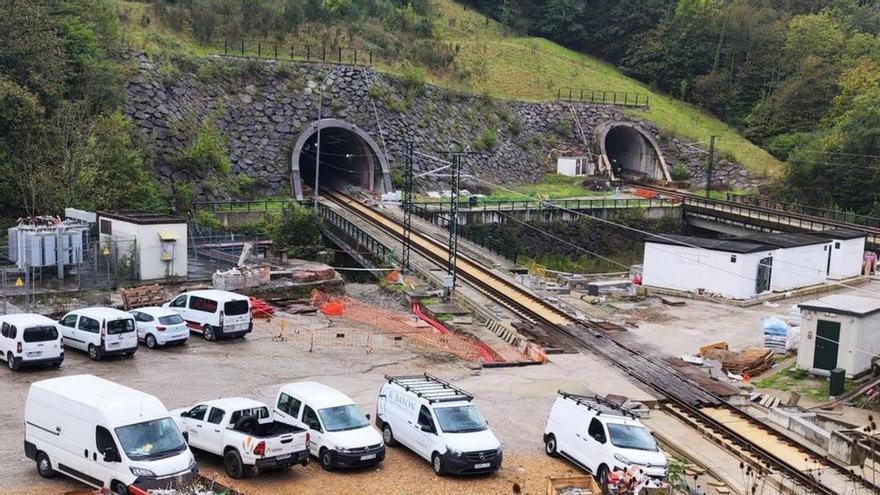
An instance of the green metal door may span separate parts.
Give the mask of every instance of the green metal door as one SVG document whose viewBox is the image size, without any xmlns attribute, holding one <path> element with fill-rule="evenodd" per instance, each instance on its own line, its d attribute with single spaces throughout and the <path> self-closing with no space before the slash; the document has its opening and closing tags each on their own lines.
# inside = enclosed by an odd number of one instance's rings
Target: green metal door
<svg viewBox="0 0 880 495">
<path fill-rule="evenodd" d="M 814 360 L 813 367 L 817 369 L 831 370 L 837 367 L 837 362 L 841 323 L 823 320 L 817 320 L 817 336 L 815 345 Z"/>
</svg>

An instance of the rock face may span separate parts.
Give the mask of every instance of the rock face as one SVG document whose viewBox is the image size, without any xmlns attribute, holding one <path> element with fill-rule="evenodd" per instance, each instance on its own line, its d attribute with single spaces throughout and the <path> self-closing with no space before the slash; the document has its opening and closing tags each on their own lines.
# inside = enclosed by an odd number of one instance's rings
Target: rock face
<svg viewBox="0 0 880 495">
<path fill-rule="evenodd" d="M 416 151 L 439 156 L 452 145 L 469 145 L 480 152 L 465 159 L 464 171 L 496 184 L 535 181 L 545 172 L 555 170 L 555 155 L 587 155 L 595 126 L 610 120 L 629 120 L 618 107 L 578 103 L 573 105 L 557 102 L 529 103 L 456 93 L 436 86 L 412 84 L 359 67 L 218 58 L 191 60 L 168 69 L 171 62 L 153 60 L 139 51 L 127 54 L 133 72 L 126 84 L 128 97 L 126 111 L 156 151 L 153 169 L 160 182 L 193 181 L 198 196 L 213 195 L 198 183 L 206 174 L 175 169 L 171 159 L 187 146 L 187 137 L 181 130 L 186 122 L 212 121 L 223 135 L 234 172 L 254 179 L 258 193 L 281 194 L 291 191 L 291 152 L 300 133 L 317 118 L 321 82 L 325 80 L 321 116 L 341 119 L 361 127 L 386 149 L 391 171 L 404 167 L 404 143 L 412 140 Z M 705 153 L 671 137 L 662 136 L 649 122 L 638 123 L 654 136 L 661 148 L 670 170 L 678 163 L 686 163 L 696 185 L 704 180 Z M 761 181 L 740 167 L 729 162 L 717 168 L 716 183 L 734 187 L 749 187 Z M 418 155 L 414 165 L 418 172 L 431 170 L 440 164 Z M 422 178 L 417 185 L 421 188 L 443 187 L 444 178 Z M 584 141 L 571 114 L 576 111 L 584 134 Z"/>
</svg>

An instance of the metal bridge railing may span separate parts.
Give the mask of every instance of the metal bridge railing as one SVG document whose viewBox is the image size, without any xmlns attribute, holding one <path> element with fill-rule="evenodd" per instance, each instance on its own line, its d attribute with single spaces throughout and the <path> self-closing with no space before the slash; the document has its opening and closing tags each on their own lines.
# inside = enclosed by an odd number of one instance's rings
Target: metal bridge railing
<svg viewBox="0 0 880 495">
<path fill-rule="evenodd" d="M 658 207 L 671 207 L 680 206 L 677 202 L 662 198 L 598 198 L 594 199 L 574 199 L 539 201 L 527 201 L 488 200 L 475 202 L 468 202 L 464 201 L 459 204 L 459 212 L 471 210 L 484 211 L 540 210 L 553 209 L 570 209 L 574 210 L 643 208 Z M 414 213 L 449 212 L 449 201 L 426 201 L 413 203 Z"/>
<path fill-rule="evenodd" d="M 727 201 L 775 210 L 830 219 L 839 222 L 863 225 L 876 228 L 880 228 L 880 218 L 844 211 L 772 200 L 751 195 L 740 195 L 731 193 L 727 193 Z"/>
<path fill-rule="evenodd" d="M 369 234 L 333 209 L 325 205 L 321 204 L 319 208 L 320 213 L 325 223 L 323 227 L 332 229 L 336 233 L 344 236 L 355 244 L 350 247 L 359 252 L 368 251 L 377 257 L 383 263 L 390 265 L 394 265 L 396 256 L 393 250 L 388 248 L 383 244 L 377 241 Z"/>
<path fill-rule="evenodd" d="M 263 200 L 236 200 L 214 201 L 195 201 L 190 204 L 194 210 L 209 210 L 215 213 L 240 212 L 257 212 L 281 210 L 286 206 L 292 204 L 307 205 L 311 204 L 309 201 L 289 199 L 265 199 Z"/>
</svg>

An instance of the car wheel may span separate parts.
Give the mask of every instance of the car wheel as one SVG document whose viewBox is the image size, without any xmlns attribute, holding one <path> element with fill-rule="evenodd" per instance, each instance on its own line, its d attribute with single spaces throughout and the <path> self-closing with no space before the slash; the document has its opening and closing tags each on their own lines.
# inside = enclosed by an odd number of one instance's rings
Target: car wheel
<svg viewBox="0 0 880 495">
<path fill-rule="evenodd" d="M 244 475 L 244 467 L 239 453 L 235 450 L 228 450 L 224 456 L 224 464 L 227 474 L 234 479 L 241 479 Z"/>
<path fill-rule="evenodd" d="M 55 361 L 51 363 L 51 367 L 56 369 L 60 367 L 62 363 L 62 361 Z"/>
<path fill-rule="evenodd" d="M 557 442 L 555 436 L 552 434 L 548 434 L 545 440 L 545 451 L 547 455 L 551 457 L 555 457 L 558 455 L 557 450 Z"/>
<path fill-rule="evenodd" d="M 605 494 L 609 493 L 609 487 L 610 473 L 608 467 L 604 465 L 601 465 L 598 470 L 597 477 L 597 481 L 604 495 Z"/>
<path fill-rule="evenodd" d="M 112 486 L 112 490 L 114 494 L 119 495 L 129 495 L 129 491 L 127 486 L 123 482 L 116 481 Z"/>
<path fill-rule="evenodd" d="M 154 349 L 158 346 L 156 339 L 152 334 L 148 334 L 145 338 L 145 342 L 146 346 L 150 349 Z"/>
<path fill-rule="evenodd" d="M 212 327 L 206 324 L 203 328 L 203 335 L 205 340 L 210 341 L 214 341 L 216 338 L 214 331 Z"/>
<path fill-rule="evenodd" d="M 52 467 L 50 460 L 47 454 L 43 452 L 39 452 L 36 457 L 36 465 L 38 473 L 41 477 L 49 479 L 54 477 L 56 473 Z"/>
<path fill-rule="evenodd" d="M 331 452 L 325 448 L 321 450 L 319 456 L 320 463 L 323 469 L 327 471 L 332 471 L 335 467 L 333 461 Z"/>
<path fill-rule="evenodd" d="M 397 442 L 396 442 L 391 428 L 387 423 L 382 426 L 382 434 L 384 443 L 388 446 L 395 446 Z"/>
<path fill-rule="evenodd" d="M 95 345 L 91 344 L 88 347 L 88 354 L 91 359 L 95 361 L 99 361 L 101 358 L 101 352 Z"/>
<path fill-rule="evenodd" d="M 442 457 L 438 453 L 434 453 L 432 457 L 432 466 L 434 471 L 437 476 L 444 476 L 446 473 L 445 465 L 444 465 Z"/>
<path fill-rule="evenodd" d="M 20 365 L 20 361 L 16 360 L 12 354 L 11 354 L 11 352 L 7 354 L 7 365 L 9 369 L 13 371 L 17 371 L 19 369 Z"/>
</svg>

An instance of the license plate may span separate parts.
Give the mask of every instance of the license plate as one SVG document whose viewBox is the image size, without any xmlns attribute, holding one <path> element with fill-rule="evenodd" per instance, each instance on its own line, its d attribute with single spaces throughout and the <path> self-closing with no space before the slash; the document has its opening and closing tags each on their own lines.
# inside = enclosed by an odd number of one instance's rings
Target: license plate
<svg viewBox="0 0 880 495">
<path fill-rule="evenodd" d="M 41 352 L 37 351 L 35 352 L 27 352 L 26 355 L 28 357 L 36 357 L 41 355 Z"/>
<path fill-rule="evenodd" d="M 474 465 L 474 469 L 482 469 L 487 468 L 491 466 L 491 463 L 479 463 L 481 464 L 476 464 Z"/>
<path fill-rule="evenodd" d="M 108 344 L 110 345 L 108 346 L 113 347 L 117 347 L 121 344 L 118 342 L 112 342 Z"/>
<path fill-rule="evenodd" d="M 283 455 L 277 456 L 277 459 L 280 460 L 284 460 L 289 458 L 293 455 L 291 454 L 287 454 Z"/>
<path fill-rule="evenodd" d="M 376 458 L 376 454 L 367 454 L 369 455 L 364 455 L 360 457 L 360 460 L 364 461 L 365 460 L 371 460 Z"/>
</svg>

